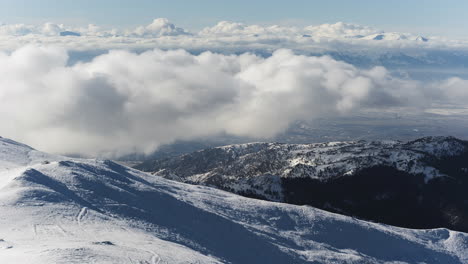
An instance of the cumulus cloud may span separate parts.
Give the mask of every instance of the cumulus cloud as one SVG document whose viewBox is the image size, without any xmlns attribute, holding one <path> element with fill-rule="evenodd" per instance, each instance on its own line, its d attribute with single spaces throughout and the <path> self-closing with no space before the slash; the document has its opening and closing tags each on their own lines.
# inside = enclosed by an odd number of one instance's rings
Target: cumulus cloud
<svg viewBox="0 0 468 264">
<path fill-rule="evenodd" d="M 269 26 L 251 25 L 246 25 L 242 23 L 239 23 L 227 21 L 222 21 L 211 27 L 207 27 L 200 31 L 198 35 L 207 36 L 242 36 L 249 35 L 253 36 L 268 35 L 277 35 L 288 36 L 300 34 L 300 30 L 294 27 L 284 27 L 276 25 Z"/>
<path fill-rule="evenodd" d="M 190 35 L 187 31 L 182 28 L 176 26 L 167 19 L 165 18 L 156 18 L 149 24 L 145 26 L 140 26 L 134 29 L 127 30 L 119 29 L 104 29 L 94 24 L 90 24 L 86 27 L 67 27 L 62 24 L 57 24 L 49 22 L 42 25 L 8 24 L 0 25 L 0 35 L 7 36 L 24 36 L 33 35 L 37 38 L 44 37 L 49 37 L 60 36 L 60 32 L 69 31 L 79 33 L 80 35 L 92 37 L 94 36 L 103 37 L 112 37 L 123 36 L 137 38 L 155 38 L 165 36 L 169 36 Z"/>
<path fill-rule="evenodd" d="M 4 25 L 0 25 L 0 35 L 13 36 L 18 36 L 30 34 L 36 30 L 37 29 L 33 26 L 22 24 L 2 24 Z"/>
<path fill-rule="evenodd" d="M 63 24 L 56 24 L 48 22 L 42 25 L 36 25 L 14 24 L 6 24 L 0 25 L 0 35 L 7 36 L 15 36 L 15 37 L 31 35 L 38 35 L 46 37 L 49 36 L 55 36 L 59 35 L 62 31 L 66 30 Z"/>
<path fill-rule="evenodd" d="M 444 94 L 446 101 L 466 96 L 466 81 L 459 79 L 451 79 L 428 88 L 419 82 L 394 78 L 382 66 L 364 70 L 328 57 L 299 56 L 288 50 L 278 50 L 270 58 L 262 58 L 252 54 L 224 55 L 207 52 L 195 56 L 183 50 L 162 51 L 157 49 L 138 54 L 127 51 L 115 50 L 95 58 L 89 62 L 69 66 L 67 51 L 61 48 L 27 46 L 10 53 L 0 53 L 0 135 L 23 141 L 46 151 L 65 153 L 78 153 L 91 155 L 120 154 L 135 152 L 151 152 L 159 145 L 182 139 L 192 139 L 224 133 L 240 136 L 267 138 L 283 131 L 293 122 L 299 120 L 309 120 L 326 115 L 341 115 L 368 108 L 382 109 L 395 106 L 422 107 L 428 104 L 433 96 Z"/>
<path fill-rule="evenodd" d="M 362 37 L 380 33 L 384 32 L 377 30 L 370 27 L 347 23 L 339 22 L 334 24 L 324 24 L 316 26 L 311 26 L 305 27 L 305 30 L 310 32 L 311 35 L 315 35 L 319 36 L 336 38 L 337 37 Z"/>
<path fill-rule="evenodd" d="M 39 31 L 45 35 L 52 36 L 56 36 L 60 34 L 60 32 L 64 31 L 64 27 L 63 25 L 59 25 L 52 23 L 48 22 L 50 23 L 45 23 L 41 29 Z"/>
<path fill-rule="evenodd" d="M 330 24 L 313 25 L 302 28 L 294 27 L 286 27 L 275 25 L 270 26 L 252 25 L 227 21 L 222 21 L 212 27 L 206 27 L 197 34 L 207 37 L 213 36 L 224 37 L 237 37 L 241 36 L 245 38 L 246 36 L 263 37 L 268 37 L 297 38 L 306 37 L 316 41 L 325 40 L 339 40 L 346 41 L 347 38 L 352 38 L 370 40 L 415 40 L 419 37 L 406 33 L 399 33 L 393 32 L 389 33 L 366 26 L 341 22 Z"/>
<path fill-rule="evenodd" d="M 352 37 L 360 38 L 385 32 L 365 26 L 347 23 L 339 22 L 332 24 L 311 25 L 303 28 L 293 27 L 286 27 L 275 25 L 268 26 L 254 25 L 248 25 L 241 23 L 226 21 L 222 21 L 212 27 L 207 27 L 198 33 L 201 35 L 208 36 L 216 35 L 219 36 L 267 36 L 300 37 L 304 37 L 304 36 L 317 39 L 323 38 L 334 39 L 340 39 Z"/>
<path fill-rule="evenodd" d="M 146 26 L 141 26 L 137 28 L 132 32 L 128 32 L 127 35 L 132 35 L 144 37 L 154 37 L 169 36 L 188 35 L 189 33 L 182 28 L 178 27 L 171 23 L 168 19 L 164 18 L 157 18 L 159 19 L 154 19 L 152 23 Z"/>
<path fill-rule="evenodd" d="M 365 26 L 340 22 L 333 24 L 326 24 L 301 27 L 290 27 L 275 25 L 250 25 L 236 22 L 222 21 L 211 27 L 207 27 L 198 32 L 190 32 L 164 18 L 158 18 L 145 25 L 130 29 L 108 28 L 102 28 L 93 24 L 80 27 L 72 27 L 61 24 L 47 23 L 43 25 L 5 24 L 0 26 L 0 49 L 13 50 L 31 43 L 46 45 L 59 45 L 71 50 L 104 50 L 120 48 L 139 50 L 157 47 L 162 48 L 180 48 L 190 50 L 212 50 L 238 53 L 247 51 L 260 50 L 267 52 L 271 52 L 279 48 L 286 48 L 307 53 L 328 50 L 344 52 L 351 50 L 370 50 L 393 49 L 397 51 L 404 49 L 421 49 L 468 48 L 468 42 L 434 37 L 424 37 L 407 33 L 385 32 Z M 63 37 L 60 33 L 64 31 L 71 31 L 80 34 L 80 38 Z"/>
</svg>

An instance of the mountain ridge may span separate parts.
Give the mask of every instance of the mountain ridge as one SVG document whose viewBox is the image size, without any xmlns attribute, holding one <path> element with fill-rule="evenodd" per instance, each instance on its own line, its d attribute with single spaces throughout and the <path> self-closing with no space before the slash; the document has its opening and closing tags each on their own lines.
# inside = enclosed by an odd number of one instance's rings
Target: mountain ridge
<svg viewBox="0 0 468 264">
<path fill-rule="evenodd" d="M 247 196 L 273 201 L 285 202 L 302 205 L 306 204 L 323 209 L 371 220 L 406 227 L 421 228 L 447 227 L 468 232 L 466 221 L 468 217 L 468 198 L 461 189 L 468 186 L 468 142 L 451 137 L 426 137 L 408 142 L 394 141 L 359 141 L 304 144 L 260 143 L 240 144 L 208 149 L 176 157 L 143 163 L 136 168 L 170 179 L 193 184 L 207 185 Z M 376 209 L 383 205 L 387 206 L 394 214 Z M 405 220 L 405 213 L 411 213 L 413 209 L 414 220 Z M 368 204 L 368 208 L 356 208 L 360 204 Z M 434 219 L 424 220 L 421 216 L 429 216 Z M 330 193 L 323 193 L 321 189 L 326 189 Z M 342 201 L 347 201 L 354 206 L 348 205 Z M 370 199 L 375 202 L 370 203 L 365 199 Z M 345 184 L 349 189 L 341 187 Z M 384 181 L 388 186 L 383 186 Z"/>
<path fill-rule="evenodd" d="M 9 160 L 0 164 L 0 211 L 0 263 L 155 263 L 317 263 L 386 263 L 394 261 L 406 262 L 463 263 L 467 260 L 468 235 L 445 229 L 423 230 L 413 230 L 366 222 L 306 206 L 299 206 L 255 200 L 207 187 L 184 184 L 152 176 L 107 160 L 74 159 L 42 153 L 24 145 L 0 139 L 0 161 Z"/>
</svg>

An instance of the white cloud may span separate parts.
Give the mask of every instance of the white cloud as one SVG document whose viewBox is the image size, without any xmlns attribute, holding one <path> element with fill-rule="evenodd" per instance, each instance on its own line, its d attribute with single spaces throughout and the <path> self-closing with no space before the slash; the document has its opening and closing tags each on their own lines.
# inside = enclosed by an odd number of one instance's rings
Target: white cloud
<svg viewBox="0 0 468 264">
<path fill-rule="evenodd" d="M 13 36 L 17 36 L 26 35 L 31 33 L 35 31 L 35 27 L 33 26 L 22 24 L 2 24 L 4 25 L 0 25 L 0 35 Z"/>
<path fill-rule="evenodd" d="M 309 32 L 309 34 L 313 36 L 327 37 L 332 38 L 357 37 L 361 37 L 368 36 L 374 34 L 381 33 L 383 32 L 366 26 L 364 26 L 340 22 L 333 24 L 324 24 L 316 26 L 309 26 L 304 29 Z"/>
<path fill-rule="evenodd" d="M 63 25 L 59 25 L 52 23 L 45 23 L 42 28 L 40 32 L 48 36 L 56 36 L 60 34 L 60 32 L 64 31 L 64 27 Z"/>
<path fill-rule="evenodd" d="M 432 82 L 431 86 L 427 88 L 432 90 L 432 99 L 436 101 L 446 102 L 450 102 L 454 104 L 466 105 L 468 101 L 468 81 L 457 77 L 453 77 L 446 80 L 433 83 Z"/>
<path fill-rule="evenodd" d="M 0 25 L 0 36 L 12 36 L 19 37 L 23 36 L 34 35 L 37 37 L 45 37 L 58 36 L 61 32 L 66 30 L 63 24 L 58 25 L 50 22 L 48 22 L 42 25 L 36 25 L 14 24 L 8 24 Z"/>
<path fill-rule="evenodd" d="M 131 36 L 133 35 L 143 37 L 153 37 L 170 36 L 187 35 L 188 33 L 183 29 L 174 25 L 174 24 L 170 23 L 168 19 L 164 18 L 157 18 L 159 19 L 154 19 L 152 23 L 146 26 L 145 27 L 141 26 L 137 28 L 132 32 L 126 33 Z"/>
<path fill-rule="evenodd" d="M 82 27 L 72 27 L 59 24 L 47 23 L 43 25 L 0 25 L 0 50 L 13 50 L 28 44 L 59 45 L 70 50 L 106 50 L 120 48 L 139 50 L 157 47 L 165 49 L 210 50 L 232 52 L 241 52 L 255 50 L 270 52 L 280 48 L 286 48 L 307 53 L 315 53 L 325 50 L 344 52 L 359 50 L 369 53 L 386 49 L 400 50 L 459 49 L 468 49 L 468 41 L 449 40 L 438 37 L 424 37 L 407 33 L 385 32 L 365 26 L 340 22 L 333 24 L 326 24 L 303 27 L 287 27 L 276 25 L 248 25 L 234 22 L 222 21 L 212 27 L 208 27 L 198 32 L 190 32 L 172 23 L 166 18 L 158 18 L 147 25 L 131 29 L 102 28 L 96 25 L 90 25 Z M 81 34 L 80 38 L 61 37 L 59 32 L 70 31 Z"/>
<path fill-rule="evenodd" d="M 383 109 L 396 106 L 417 107 L 427 106 L 433 96 L 448 102 L 466 96 L 466 81 L 458 79 L 447 80 L 443 85 L 435 84 L 427 88 L 419 82 L 394 78 L 382 67 L 363 70 L 328 57 L 299 56 L 288 50 L 278 50 L 270 58 L 263 58 L 250 54 L 228 56 L 206 52 L 196 56 L 182 50 L 162 51 L 157 49 L 138 54 L 126 51 L 111 51 L 107 54 L 95 58 L 90 62 L 68 66 L 67 51 L 61 48 L 26 46 L 8 54 L 0 54 L 0 135 L 23 141 L 46 151 L 91 154 L 149 152 L 159 145 L 181 139 L 191 139 L 223 133 L 241 136 L 270 137 L 285 130 L 293 121 L 308 120 L 325 115 L 340 115 L 367 108 Z"/>
<path fill-rule="evenodd" d="M 242 23 L 231 22 L 227 21 L 222 21 L 212 27 L 208 27 L 199 32 L 199 35 L 204 36 L 241 36 L 248 35 L 252 36 L 267 35 L 280 35 L 285 36 L 296 35 L 300 33 L 299 29 L 292 27 L 283 27 L 276 25 L 270 26 L 250 25 L 246 25 Z"/>
</svg>

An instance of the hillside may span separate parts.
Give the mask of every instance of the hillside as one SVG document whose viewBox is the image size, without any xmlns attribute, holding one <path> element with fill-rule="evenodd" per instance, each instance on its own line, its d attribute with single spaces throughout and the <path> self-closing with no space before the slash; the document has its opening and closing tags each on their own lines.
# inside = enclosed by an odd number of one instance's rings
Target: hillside
<svg viewBox="0 0 468 264">
<path fill-rule="evenodd" d="M 431 228 L 444 227 L 468 232 L 468 196 L 465 191 L 468 187 L 468 143 L 452 137 L 426 137 L 411 142 L 389 141 L 374 141 L 336 142 L 307 144 L 256 143 L 233 145 L 208 149 L 176 157 L 145 162 L 136 168 L 170 179 L 188 183 L 211 186 L 246 196 L 267 200 L 302 205 L 310 205 L 330 211 L 379 222 L 410 228 Z"/>
<path fill-rule="evenodd" d="M 297 206 L 250 199 L 207 187 L 183 184 L 150 175 L 107 161 L 73 159 L 46 154 L 10 140 L 0 138 L 0 263 L 314 263 L 387 263 L 397 261 L 401 263 L 467 263 L 468 235 L 444 229 L 426 230 L 412 230 L 365 222 L 348 217 L 330 213 L 307 206 Z"/>
</svg>

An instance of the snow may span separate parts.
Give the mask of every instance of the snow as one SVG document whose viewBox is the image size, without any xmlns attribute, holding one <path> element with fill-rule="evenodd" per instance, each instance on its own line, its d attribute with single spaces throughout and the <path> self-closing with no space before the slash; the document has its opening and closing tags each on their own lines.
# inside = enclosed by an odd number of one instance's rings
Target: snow
<svg viewBox="0 0 468 264">
<path fill-rule="evenodd" d="M 461 153 L 466 149 L 465 145 L 455 138 L 451 137 L 427 137 L 422 139 L 421 139 L 410 142 L 407 145 L 422 152 L 429 153 L 437 157 L 449 156 L 453 156 L 457 155 Z"/>
<path fill-rule="evenodd" d="M 298 206 L 250 199 L 208 187 L 183 184 L 137 171 L 109 161 L 73 159 L 45 154 L 21 144 L 0 137 L 0 263 L 240 263 L 433 263 L 468 263 L 468 234 L 443 229 L 427 230 L 412 230 L 371 223 L 305 206 Z"/>
<path fill-rule="evenodd" d="M 423 176 L 426 183 L 435 178 L 447 176 L 430 162 L 434 157 L 438 159 L 448 158 L 465 153 L 468 149 L 467 143 L 452 137 L 428 137 L 409 142 L 402 142 L 393 140 L 336 142 L 305 144 L 264 143 L 248 143 L 211 148 L 167 159 L 156 160 L 138 168 L 158 176 L 181 182 L 215 187 L 251 197 L 261 197 L 271 201 L 284 201 L 282 178 L 310 178 L 325 182 L 331 179 L 356 175 L 364 169 L 379 166 L 385 166 L 390 167 L 413 176 Z"/>
</svg>

